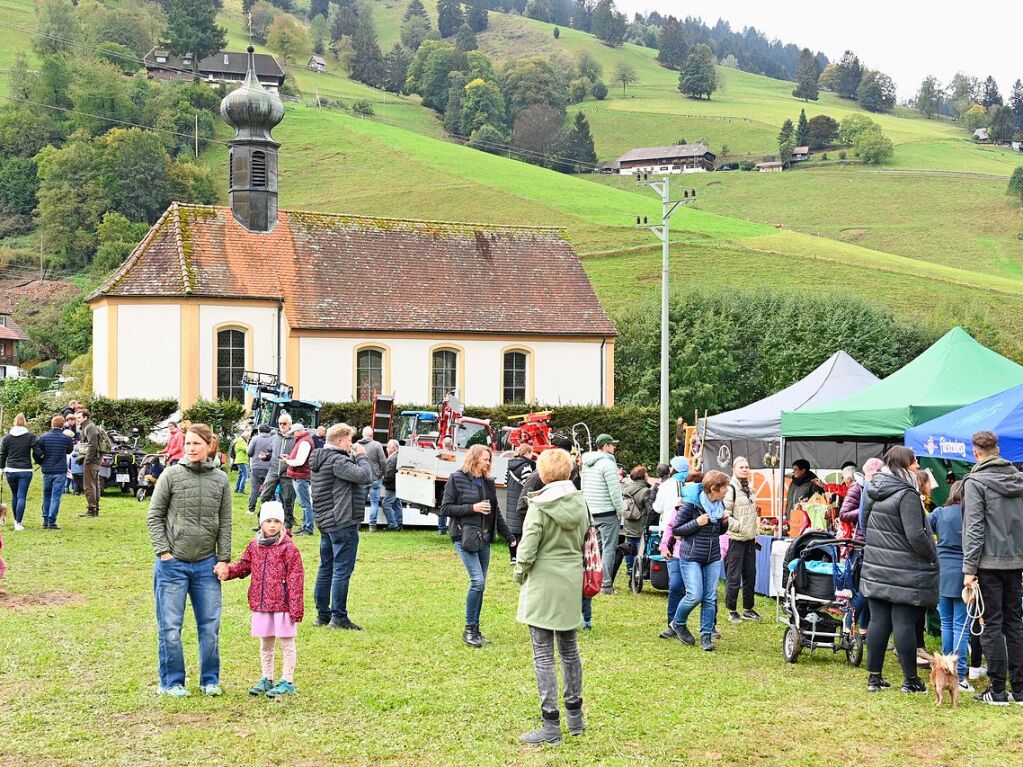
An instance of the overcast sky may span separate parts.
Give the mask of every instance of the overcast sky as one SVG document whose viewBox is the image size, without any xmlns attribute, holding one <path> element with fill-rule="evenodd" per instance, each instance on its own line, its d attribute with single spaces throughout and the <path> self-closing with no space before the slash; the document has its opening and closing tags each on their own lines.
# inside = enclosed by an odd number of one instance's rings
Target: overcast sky
<svg viewBox="0 0 1023 767">
<path fill-rule="evenodd" d="M 1023 78 L 1023 53 L 1017 39 L 1023 28 L 1023 2 L 1011 0 L 972 4 L 957 2 L 916 3 L 903 0 L 863 0 L 842 6 L 841 11 L 789 0 L 689 0 L 616 0 L 616 5 L 631 18 L 633 13 L 656 10 L 665 15 L 701 17 L 710 27 L 721 17 L 737 30 L 753 25 L 768 36 L 823 52 L 834 62 L 847 49 L 852 49 L 866 65 L 884 71 L 896 81 L 900 100 L 913 95 L 924 77 L 931 73 L 946 84 L 958 69 L 981 78 L 994 75 L 1004 98 L 1017 78 Z"/>
</svg>

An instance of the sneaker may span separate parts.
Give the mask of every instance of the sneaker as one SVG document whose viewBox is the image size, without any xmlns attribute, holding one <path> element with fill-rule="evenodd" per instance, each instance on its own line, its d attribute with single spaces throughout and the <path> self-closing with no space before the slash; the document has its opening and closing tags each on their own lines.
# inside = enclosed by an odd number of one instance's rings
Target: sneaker
<svg viewBox="0 0 1023 767">
<path fill-rule="evenodd" d="M 326 627 L 330 625 L 331 619 L 330 617 L 324 618 L 317 616 L 314 620 L 312 624 L 315 627 Z"/>
<path fill-rule="evenodd" d="M 885 680 L 883 678 L 880 674 L 869 674 L 868 679 L 867 688 L 868 692 L 878 692 L 890 688 L 891 684 Z"/>
<path fill-rule="evenodd" d="M 909 694 L 914 693 L 924 693 L 928 690 L 925 684 L 919 677 L 914 677 L 916 678 L 904 682 L 904 683 L 901 687 L 901 692 Z"/>
<path fill-rule="evenodd" d="M 715 647 L 712 641 L 712 634 L 701 634 L 701 649 L 705 651 L 714 651 Z"/>
<path fill-rule="evenodd" d="M 218 697 L 224 694 L 220 684 L 211 684 L 209 685 L 204 685 L 200 686 L 200 691 L 205 695 L 211 697 Z"/>
<path fill-rule="evenodd" d="M 362 631 L 362 628 L 348 619 L 341 620 L 333 619 L 328 624 L 328 628 L 357 631 Z"/>
<path fill-rule="evenodd" d="M 517 563 L 517 559 L 513 557 L 510 560 L 510 562 L 511 566 L 515 566 Z"/>
<path fill-rule="evenodd" d="M 737 624 L 742 622 L 742 618 L 737 611 L 730 611 L 728 617 L 729 623 Z"/>
<path fill-rule="evenodd" d="M 670 626 L 659 634 L 659 638 L 664 639 L 671 639 L 676 638 L 676 634 Z"/>
<path fill-rule="evenodd" d="M 960 692 L 971 694 L 975 692 L 975 688 L 967 680 L 963 679 L 964 680 L 960 680 L 958 685 Z M 1023 703 L 1020 704 L 1023 705 Z"/>
<path fill-rule="evenodd" d="M 294 684 L 283 680 L 278 680 L 278 682 L 270 689 L 265 694 L 267 698 L 278 698 L 284 696 L 296 694 L 296 688 Z"/>
<path fill-rule="evenodd" d="M 676 637 L 685 644 L 690 646 L 695 645 L 695 638 L 685 624 L 681 624 L 673 621 L 669 625 Z"/>
<path fill-rule="evenodd" d="M 1009 692 L 1008 695 L 1009 700 L 1019 706 L 1023 706 L 1023 693 L 1013 693 Z"/>
<path fill-rule="evenodd" d="M 750 609 L 743 612 L 742 616 L 745 620 L 752 621 L 761 621 L 762 618 L 754 609 Z"/>
<path fill-rule="evenodd" d="M 48 527 L 47 529 L 54 530 L 60 530 L 61 528 L 55 523 L 51 523 Z"/>
<path fill-rule="evenodd" d="M 974 696 L 974 700 L 980 703 L 996 706 L 1008 706 L 1010 702 L 1009 697 L 1005 692 L 997 693 L 989 688 L 986 692 L 980 695 Z"/>
<path fill-rule="evenodd" d="M 603 595 L 614 595 L 615 591 L 613 587 L 609 586 L 601 587 L 600 594 Z"/>
<path fill-rule="evenodd" d="M 179 698 L 187 697 L 190 694 L 184 686 L 180 685 L 175 685 L 168 688 L 158 687 L 158 695 L 163 696 Z"/>
<path fill-rule="evenodd" d="M 987 666 L 979 666 L 977 667 L 969 667 L 969 671 L 968 676 L 970 681 L 976 681 L 987 675 Z"/>
<path fill-rule="evenodd" d="M 261 680 L 248 691 L 250 695 L 255 696 L 265 695 L 274 685 L 272 680 L 262 676 Z"/>
<path fill-rule="evenodd" d="M 377 525 L 372 524 L 368 526 L 368 532 L 378 532 L 378 528 Z"/>
<path fill-rule="evenodd" d="M 24 530 L 25 529 L 22 523 L 16 521 L 14 525 L 14 531 L 19 532 Z"/>
<path fill-rule="evenodd" d="M 592 621 L 583 621 L 582 628 L 584 630 L 588 631 L 592 630 Z"/>
</svg>

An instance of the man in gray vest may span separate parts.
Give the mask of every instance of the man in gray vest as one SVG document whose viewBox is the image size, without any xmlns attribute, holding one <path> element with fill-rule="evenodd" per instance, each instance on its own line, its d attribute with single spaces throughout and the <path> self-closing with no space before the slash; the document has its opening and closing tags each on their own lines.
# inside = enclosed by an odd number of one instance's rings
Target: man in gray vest
<svg viewBox="0 0 1023 767">
<path fill-rule="evenodd" d="M 357 444 L 361 445 L 366 452 L 372 472 L 372 481 L 369 487 L 369 497 L 371 509 L 369 520 L 369 532 L 378 531 L 377 522 L 381 504 L 380 499 L 383 481 L 387 466 L 387 459 L 382 444 L 373 438 L 373 430 L 372 426 L 366 426 L 362 431 L 362 438 Z M 390 509 L 385 506 L 384 513 L 388 523 L 388 528 L 394 528 L 394 523 Z"/>
</svg>

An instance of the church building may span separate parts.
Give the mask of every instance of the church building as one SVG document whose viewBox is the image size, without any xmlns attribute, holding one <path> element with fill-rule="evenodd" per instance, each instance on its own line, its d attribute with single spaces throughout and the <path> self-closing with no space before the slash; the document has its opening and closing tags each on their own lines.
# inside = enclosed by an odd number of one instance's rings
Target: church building
<svg viewBox="0 0 1023 767">
<path fill-rule="evenodd" d="M 278 145 L 270 133 L 285 115 L 280 99 L 261 85 L 255 75 L 250 46 L 248 74 L 241 87 L 227 95 L 220 106 L 223 118 L 236 130 L 229 151 L 229 207 L 172 204 L 125 261 L 88 299 L 93 313 L 93 376 L 95 393 L 114 398 L 171 397 L 188 406 L 199 398 L 244 398 L 240 383 L 244 370 L 278 374 L 302 399 L 328 401 L 369 400 L 376 392 L 395 393 L 398 402 L 437 404 L 447 391 L 457 391 L 465 404 L 487 406 L 516 402 L 611 405 L 614 401 L 614 328 L 568 241 L 558 229 L 389 219 L 348 215 L 278 210 Z"/>
</svg>

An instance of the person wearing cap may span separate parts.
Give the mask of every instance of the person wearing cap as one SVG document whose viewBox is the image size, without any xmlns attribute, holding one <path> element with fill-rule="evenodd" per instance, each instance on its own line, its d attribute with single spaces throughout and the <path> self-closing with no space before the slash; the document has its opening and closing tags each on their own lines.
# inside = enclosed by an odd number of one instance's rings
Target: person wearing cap
<svg viewBox="0 0 1023 767">
<path fill-rule="evenodd" d="M 292 481 L 286 474 L 287 467 L 282 458 L 289 456 L 294 445 L 291 416 L 285 411 L 278 416 L 278 432 L 273 435 L 268 469 L 263 484 L 262 502 L 277 500 L 276 496 L 279 488 L 280 495 L 279 499 L 284 507 L 286 529 L 291 530 L 294 524 L 294 509 L 295 493 Z"/>
<path fill-rule="evenodd" d="M 600 539 L 604 578 L 601 594 L 614 594 L 612 581 L 616 554 L 620 536 L 620 517 L 624 510 L 624 501 L 622 487 L 614 454 L 618 443 L 609 434 L 603 433 L 597 436 L 595 443 L 596 450 L 584 454 L 582 458 L 582 491 Z"/>
<path fill-rule="evenodd" d="M 287 457 L 282 457 L 282 461 L 286 466 L 286 477 L 290 479 L 295 496 L 298 500 L 303 512 L 303 523 L 297 535 L 313 535 L 314 518 L 313 507 L 310 494 L 311 470 L 309 464 L 309 460 L 313 447 L 313 441 L 303 422 L 296 422 L 292 428 L 294 442 L 291 450 Z"/>
<path fill-rule="evenodd" d="M 671 534 L 670 528 L 677 511 L 682 502 L 697 503 L 702 486 L 703 472 L 691 473 L 689 460 L 685 456 L 677 455 L 670 460 L 670 476 L 663 480 L 653 502 L 654 511 L 659 514 L 659 526 L 662 532 L 660 551 L 665 558 L 668 573 L 667 628 L 658 635 L 663 639 L 671 639 L 677 637 L 670 625 L 679 605 L 685 594 L 685 588 L 680 557 L 681 541 Z"/>
</svg>

